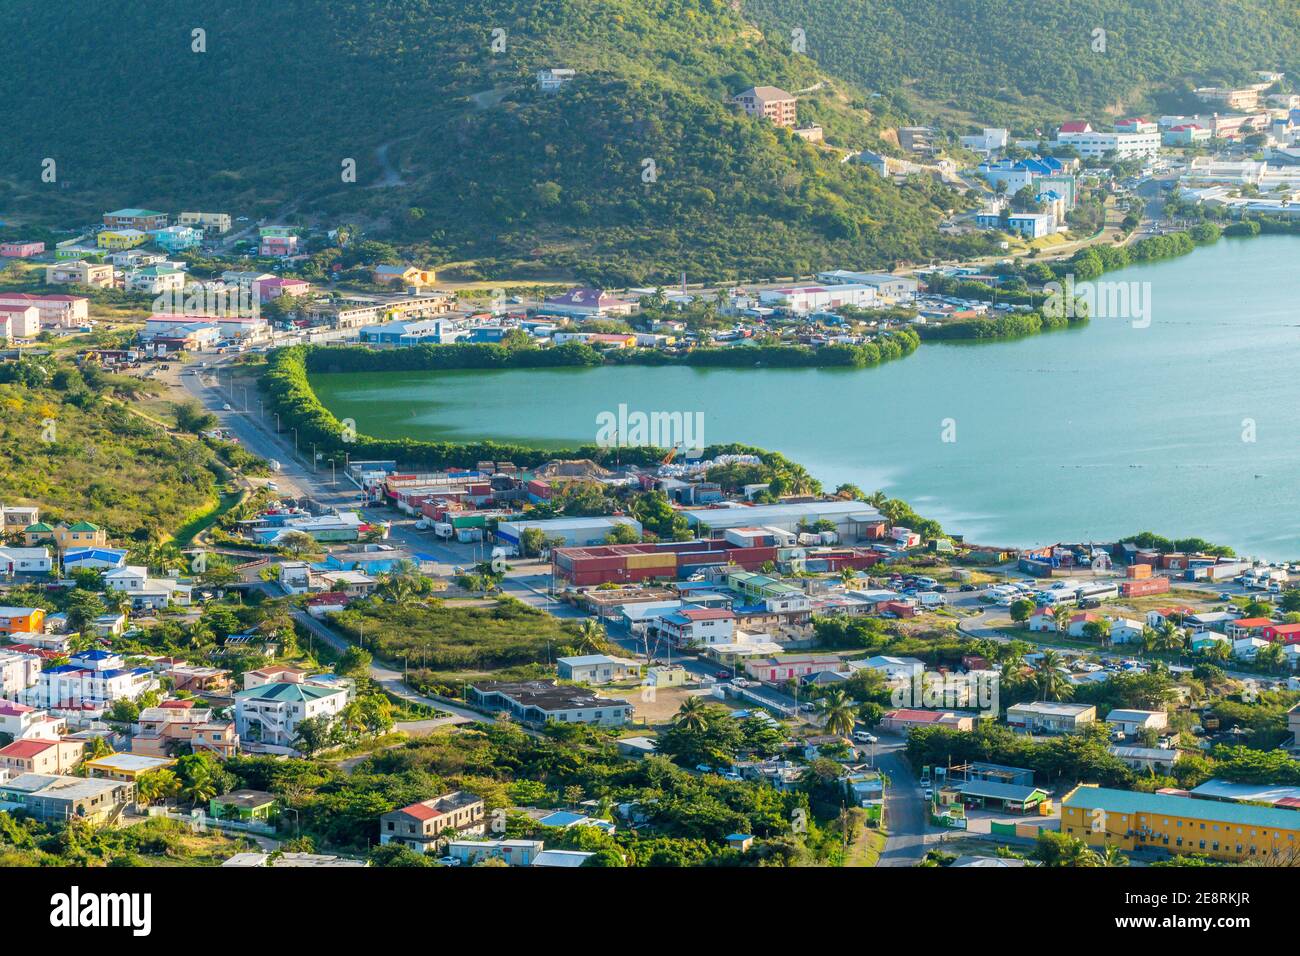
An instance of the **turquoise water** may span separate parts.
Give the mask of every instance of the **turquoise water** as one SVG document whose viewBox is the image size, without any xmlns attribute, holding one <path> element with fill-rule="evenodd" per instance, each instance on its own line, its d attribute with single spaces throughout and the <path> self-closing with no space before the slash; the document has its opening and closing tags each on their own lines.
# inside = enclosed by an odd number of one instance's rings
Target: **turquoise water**
<svg viewBox="0 0 1300 956">
<path fill-rule="evenodd" d="M 1182 258 L 1108 274 L 1107 281 L 1150 282 L 1151 322 L 1145 329 L 1119 319 L 1096 319 L 1085 328 L 990 344 L 925 345 L 906 359 L 868 370 L 693 369 L 639 367 L 444 373 L 315 375 L 312 380 L 322 401 L 340 417 L 353 417 L 364 434 L 460 441 L 483 437 L 559 448 L 595 441 L 601 411 L 703 411 L 705 442 L 740 441 L 779 451 L 804 464 L 829 487 L 846 481 L 906 499 L 920 512 L 981 543 L 1024 546 L 1062 540 L 1103 540 L 1145 529 L 1177 537 L 1197 535 L 1264 558 L 1300 558 L 1300 527 L 1296 506 L 1300 466 L 1300 238 L 1277 236 L 1222 241 Z"/>
</svg>

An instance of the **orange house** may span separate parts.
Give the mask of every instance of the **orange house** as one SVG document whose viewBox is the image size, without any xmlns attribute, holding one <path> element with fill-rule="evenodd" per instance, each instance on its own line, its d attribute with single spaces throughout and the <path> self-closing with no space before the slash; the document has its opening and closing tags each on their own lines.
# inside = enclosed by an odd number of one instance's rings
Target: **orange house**
<svg viewBox="0 0 1300 956">
<path fill-rule="evenodd" d="M 27 633 L 43 633 L 46 613 L 43 609 L 27 607 L 0 607 L 0 634 Z"/>
</svg>

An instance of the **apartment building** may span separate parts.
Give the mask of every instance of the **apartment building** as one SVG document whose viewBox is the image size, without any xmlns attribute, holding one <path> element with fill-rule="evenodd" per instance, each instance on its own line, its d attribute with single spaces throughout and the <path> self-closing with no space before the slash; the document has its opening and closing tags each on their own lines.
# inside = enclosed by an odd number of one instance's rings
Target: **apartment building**
<svg viewBox="0 0 1300 956">
<path fill-rule="evenodd" d="M 111 265 L 90 263 L 84 260 L 75 260 L 56 263 L 45 268 L 45 284 L 74 284 L 99 288 L 111 288 L 114 283 L 114 270 Z"/>
<path fill-rule="evenodd" d="M 484 801 L 476 795 L 463 791 L 457 791 L 410 805 L 381 815 L 379 822 L 381 846 L 396 842 L 420 853 L 436 852 L 444 833 L 483 835 L 486 831 Z"/>
<path fill-rule="evenodd" d="M 1125 791 L 1084 785 L 1070 792 L 1061 803 L 1061 833 L 1096 846 L 1113 845 L 1126 852 L 1150 847 L 1174 853 L 1197 853 L 1220 861 L 1241 862 L 1250 860 L 1283 866 L 1300 857 L 1300 813 L 1290 809 L 1166 794 Z"/>
<path fill-rule="evenodd" d="M 767 119 L 777 126 L 793 128 L 797 125 L 797 100 L 793 95 L 779 88 L 771 86 L 756 86 L 743 91 L 732 97 L 731 103 L 738 107 L 749 116 L 760 119 Z"/>
<path fill-rule="evenodd" d="M 204 232 L 210 234 L 223 234 L 230 231 L 232 223 L 230 215 L 226 213 L 186 212 L 180 212 L 178 219 L 178 225 L 201 229 Z"/>
</svg>

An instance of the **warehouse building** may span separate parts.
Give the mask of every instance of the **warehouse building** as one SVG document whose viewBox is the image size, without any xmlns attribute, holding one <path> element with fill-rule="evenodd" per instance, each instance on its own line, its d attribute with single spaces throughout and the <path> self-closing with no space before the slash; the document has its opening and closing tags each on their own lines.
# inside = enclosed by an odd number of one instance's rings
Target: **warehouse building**
<svg viewBox="0 0 1300 956">
<path fill-rule="evenodd" d="M 759 526 L 794 533 L 828 520 L 841 542 L 884 539 L 888 531 L 888 520 L 872 506 L 858 501 L 829 500 L 754 506 L 739 506 L 683 511 L 689 523 L 700 537 L 722 538 L 728 529 Z"/>
<path fill-rule="evenodd" d="M 559 539 L 564 547 L 579 547 L 603 544 L 614 529 L 620 525 L 628 525 L 640 536 L 642 532 L 642 523 L 630 517 L 618 516 L 614 517 L 583 517 L 536 520 L 502 521 L 497 524 L 496 536 L 502 544 L 520 547 L 523 533 L 531 528 L 540 529 L 548 539 Z"/>
<path fill-rule="evenodd" d="M 717 539 L 708 540 L 567 548 L 557 548 L 551 552 L 553 577 L 581 587 L 612 583 L 680 580 L 707 569 L 733 565 L 739 570 L 756 571 L 768 562 L 779 564 L 791 560 L 795 553 L 801 554 L 806 569 L 833 572 L 846 568 L 864 569 L 881 560 L 878 552 L 863 549 L 839 547 L 793 549 L 780 547 L 738 547 Z"/>
</svg>

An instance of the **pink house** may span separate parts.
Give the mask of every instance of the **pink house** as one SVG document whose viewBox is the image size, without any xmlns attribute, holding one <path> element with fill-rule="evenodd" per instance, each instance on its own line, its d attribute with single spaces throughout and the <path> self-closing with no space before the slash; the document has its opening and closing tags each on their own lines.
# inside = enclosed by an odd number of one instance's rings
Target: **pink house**
<svg viewBox="0 0 1300 956">
<path fill-rule="evenodd" d="M 45 251 L 45 244 L 41 242 L 6 242 L 0 244 L 0 256 L 22 258 L 38 255 Z"/>
<path fill-rule="evenodd" d="M 304 280 L 291 278 L 276 277 L 255 282 L 254 287 L 258 295 L 259 302 L 266 302 L 283 295 L 297 296 L 307 294 L 311 289 L 311 284 Z"/>
<path fill-rule="evenodd" d="M 749 676 L 760 681 L 770 683 L 780 683 L 823 672 L 839 672 L 844 667 L 841 658 L 830 656 L 808 656 L 804 657 L 761 659 L 747 661 L 744 666 Z"/>
<path fill-rule="evenodd" d="M 297 250 L 298 238 L 295 234 L 286 236 L 265 236 L 261 237 L 260 252 L 261 256 L 273 256 L 280 257 L 293 255 Z"/>
</svg>

